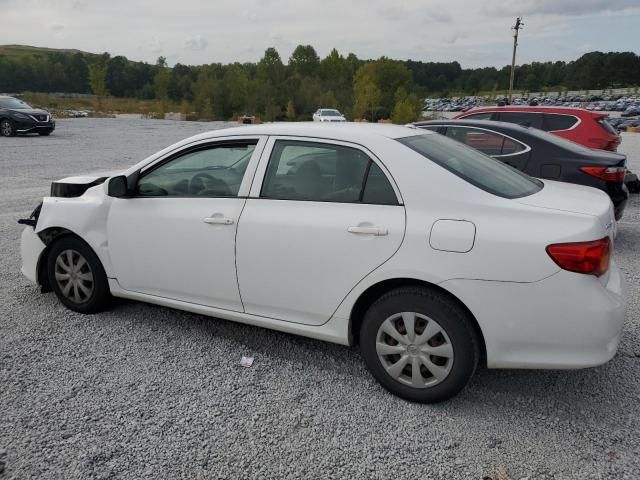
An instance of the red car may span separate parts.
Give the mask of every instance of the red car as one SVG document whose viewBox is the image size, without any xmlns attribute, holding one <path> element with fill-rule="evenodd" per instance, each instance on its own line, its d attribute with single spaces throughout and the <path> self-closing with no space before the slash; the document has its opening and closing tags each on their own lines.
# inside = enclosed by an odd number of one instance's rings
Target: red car
<svg viewBox="0 0 640 480">
<path fill-rule="evenodd" d="M 477 120 L 491 120 L 519 124 L 540 129 L 583 145 L 590 148 L 616 151 L 621 139 L 617 132 L 607 121 L 607 115 L 602 113 L 578 108 L 534 106 L 501 106 L 476 108 L 453 117 Z"/>
</svg>

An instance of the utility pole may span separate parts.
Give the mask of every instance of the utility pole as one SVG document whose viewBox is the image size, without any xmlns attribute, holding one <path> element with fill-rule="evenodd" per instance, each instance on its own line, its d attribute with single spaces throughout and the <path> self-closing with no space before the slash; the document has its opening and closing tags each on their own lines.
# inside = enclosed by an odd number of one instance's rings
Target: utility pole
<svg viewBox="0 0 640 480">
<path fill-rule="evenodd" d="M 508 98 L 509 104 L 511 104 L 512 98 L 515 68 L 515 64 L 517 44 L 519 29 L 523 28 L 524 24 L 521 17 L 517 17 L 516 22 L 514 26 L 510 28 L 514 31 L 513 35 L 514 39 L 513 48 L 512 62 L 511 67 L 509 89 Z"/>
</svg>

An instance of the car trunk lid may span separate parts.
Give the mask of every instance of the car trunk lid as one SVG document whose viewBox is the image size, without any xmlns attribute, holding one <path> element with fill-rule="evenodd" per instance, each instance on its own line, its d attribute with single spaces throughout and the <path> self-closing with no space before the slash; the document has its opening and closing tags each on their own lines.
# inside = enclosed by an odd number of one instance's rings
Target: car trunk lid
<svg viewBox="0 0 640 480">
<path fill-rule="evenodd" d="M 614 234 L 615 222 L 611 201 L 607 194 L 598 189 L 573 184 L 544 180 L 544 186 L 540 191 L 528 196 L 515 200 L 522 204 L 546 209 L 592 216 L 596 218 L 601 228 L 600 237 Z"/>
</svg>

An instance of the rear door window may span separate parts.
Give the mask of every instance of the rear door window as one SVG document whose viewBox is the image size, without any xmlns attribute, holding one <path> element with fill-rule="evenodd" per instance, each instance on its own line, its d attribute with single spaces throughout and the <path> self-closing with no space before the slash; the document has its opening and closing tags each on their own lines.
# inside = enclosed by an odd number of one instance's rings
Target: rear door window
<svg viewBox="0 0 640 480">
<path fill-rule="evenodd" d="M 577 124 L 578 120 L 577 118 L 571 115 L 557 114 L 544 114 L 544 126 L 543 130 L 548 131 L 553 131 L 566 130 L 571 128 Z"/>
<path fill-rule="evenodd" d="M 541 129 L 543 128 L 543 116 L 541 113 L 525 112 L 499 112 L 497 120 L 510 123 Z"/>
<path fill-rule="evenodd" d="M 261 193 L 261 198 L 326 202 L 353 203 L 367 203 L 391 205 L 398 205 L 397 196 L 388 179 L 377 164 L 362 151 L 358 149 L 339 145 L 295 140 L 277 140 L 271 154 Z"/>
</svg>

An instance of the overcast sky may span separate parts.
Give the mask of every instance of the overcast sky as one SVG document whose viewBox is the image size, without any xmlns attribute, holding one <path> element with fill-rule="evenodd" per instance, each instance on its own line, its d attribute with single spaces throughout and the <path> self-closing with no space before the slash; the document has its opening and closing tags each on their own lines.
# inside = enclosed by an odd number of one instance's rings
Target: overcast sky
<svg viewBox="0 0 640 480">
<path fill-rule="evenodd" d="M 590 50 L 640 52 L 640 0 L 325 0 L 0 0 L 0 44 L 23 44 L 56 48 L 75 48 L 96 53 L 107 52 L 153 63 L 159 55 L 166 56 L 171 66 L 177 62 L 191 64 L 257 61 L 268 46 L 276 47 L 285 62 L 297 44 L 312 44 L 322 58 L 334 47 L 344 54 L 352 52 L 361 58 L 385 57 L 431 61 L 459 61 L 463 67 L 502 66 L 510 63 L 512 37 L 510 29 L 517 15 L 523 15 L 525 26 L 520 37 L 518 63 L 548 60 L 571 60 Z"/>
</svg>

